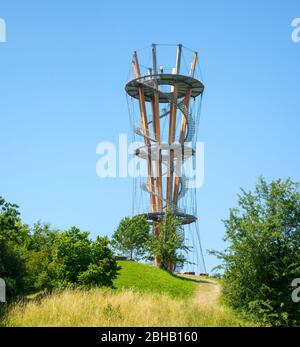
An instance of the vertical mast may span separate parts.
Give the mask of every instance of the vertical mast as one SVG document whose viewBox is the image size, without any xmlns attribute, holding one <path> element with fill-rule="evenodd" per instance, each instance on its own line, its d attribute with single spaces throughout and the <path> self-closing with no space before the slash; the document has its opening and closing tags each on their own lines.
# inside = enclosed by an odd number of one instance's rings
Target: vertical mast
<svg viewBox="0 0 300 347">
<path fill-rule="evenodd" d="M 158 72 L 157 71 L 157 61 L 156 48 L 156 44 L 152 44 L 152 53 L 153 69 L 153 73 L 155 76 Z"/>
</svg>

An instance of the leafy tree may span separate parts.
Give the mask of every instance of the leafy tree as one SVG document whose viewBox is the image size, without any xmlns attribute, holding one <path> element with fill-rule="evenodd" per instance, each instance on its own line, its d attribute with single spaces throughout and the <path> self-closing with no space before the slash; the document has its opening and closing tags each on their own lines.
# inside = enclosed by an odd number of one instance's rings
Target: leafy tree
<svg viewBox="0 0 300 347">
<path fill-rule="evenodd" d="M 274 325 L 294 326 L 300 324 L 300 306 L 292 302 L 291 297 L 292 290 L 291 283 L 293 279 L 300 276 L 300 197 L 298 185 L 289 179 L 285 181 L 280 180 L 272 181 L 269 185 L 264 179 L 260 177 L 254 192 L 243 191 L 238 197 L 238 207 L 230 210 L 229 218 L 225 220 L 226 234 L 225 238 L 230 244 L 224 253 L 214 252 L 224 263 L 224 297 L 233 307 L 240 309 L 258 319 Z"/>
<path fill-rule="evenodd" d="M 115 260 L 111 251 L 108 246 L 109 242 L 107 238 L 99 237 L 93 242 L 88 237 L 90 233 L 80 231 L 77 227 L 72 227 L 71 229 L 60 234 L 56 241 L 56 255 L 54 260 L 56 267 L 56 280 L 55 285 L 61 287 L 80 284 L 87 285 L 98 285 L 111 286 L 118 273 L 119 268 Z"/>
<path fill-rule="evenodd" d="M 54 262 L 54 257 L 56 253 L 56 240 L 60 231 L 51 229 L 49 224 L 43 224 L 39 222 L 33 226 L 31 231 L 27 249 L 28 249 L 26 259 L 26 287 L 28 291 L 33 291 L 45 289 L 50 289 L 54 286 L 54 282 L 56 274 L 56 266 Z"/>
<path fill-rule="evenodd" d="M 26 243 L 28 236 L 28 231 L 27 227 L 22 225 L 19 215 L 18 206 L 7 202 L 0 196 L 0 277 L 4 279 L 6 283 L 7 297 L 11 297 L 21 293 L 24 289 L 25 263 L 23 257 L 25 251 L 24 246 Z"/>
<path fill-rule="evenodd" d="M 118 273 L 119 268 L 108 245 L 108 239 L 99 237 L 94 241 L 90 240 L 88 232 L 83 232 L 75 227 L 63 232 L 51 229 L 48 224 L 36 223 L 31 230 L 21 222 L 17 205 L 9 203 L 0 197 L 0 277 L 6 281 L 7 297 L 11 297 L 28 292 L 67 286 L 88 285 L 98 285 L 111 286 Z"/>
<path fill-rule="evenodd" d="M 169 210 L 167 210 L 163 220 L 158 226 L 159 230 L 159 233 L 153 233 L 151 240 L 149 243 L 150 254 L 155 258 L 159 259 L 159 267 L 169 271 L 173 271 L 176 266 L 181 266 L 185 264 L 187 260 L 184 254 L 190 249 L 184 242 L 184 236 L 183 231 L 181 227 L 181 223 L 175 218 Z"/>
<path fill-rule="evenodd" d="M 51 229 L 50 224 L 38 221 L 30 230 L 30 236 L 27 248 L 28 248 L 29 251 L 33 250 L 34 251 L 40 251 L 53 245 L 56 239 L 60 232 L 58 229 Z"/>
<path fill-rule="evenodd" d="M 131 218 L 129 217 L 122 219 L 117 229 L 113 234 L 111 243 L 114 248 L 115 249 L 128 256 L 132 261 L 133 259 L 138 260 L 144 258 L 147 252 L 147 245 L 150 238 L 150 230 L 149 225 L 146 220 L 144 216 L 135 216 Z"/>
<path fill-rule="evenodd" d="M 17 248 L 9 242 L 8 242 L 0 235 L 0 277 L 4 280 L 6 284 L 7 296 L 9 298 L 21 293 L 24 288 L 24 280 L 23 282 L 25 271 L 25 266 L 22 258 L 17 250 Z"/>
<path fill-rule="evenodd" d="M 109 242 L 108 238 L 104 237 L 97 237 L 95 241 L 91 246 L 91 255 L 92 263 L 88 265 L 87 271 L 81 273 L 78 278 L 79 282 L 85 285 L 96 285 L 111 286 L 113 285 L 113 281 L 117 276 L 118 272 L 120 268 L 114 258 L 113 253 L 108 246 Z"/>
<path fill-rule="evenodd" d="M 88 238 L 89 233 L 80 231 L 81 230 L 73 226 L 71 229 L 64 232 L 59 235 L 56 241 L 56 256 L 57 276 L 58 280 L 62 283 L 76 283 L 78 280 L 78 275 L 82 272 L 86 271 L 88 266 L 91 262 L 91 242 Z"/>
</svg>

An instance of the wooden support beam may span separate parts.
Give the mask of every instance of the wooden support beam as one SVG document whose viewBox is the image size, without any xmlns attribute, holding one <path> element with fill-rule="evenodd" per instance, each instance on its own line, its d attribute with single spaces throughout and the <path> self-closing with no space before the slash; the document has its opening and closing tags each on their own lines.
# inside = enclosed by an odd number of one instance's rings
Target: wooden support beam
<svg viewBox="0 0 300 347">
<path fill-rule="evenodd" d="M 162 211 L 162 201 L 163 203 L 162 196 L 162 162 L 161 158 L 160 139 L 161 141 L 160 134 L 160 127 L 159 106 L 159 95 L 157 89 L 157 82 L 155 82 L 154 85 L 156 91 L 154 91 L 154 98 L 152 101 L 153 125 L 154 136 L 159 150 L 158 151 L 158 157 L 156 161 L 156 183 L 157 201 L 157 205 L 158 211 Z"/>
<path fill-rule="evenodd" d="M 184 140 L 186 132 L 187 126 L 187 117 L 183 114 L 182 113 L 181 124 L 181 128 L 179 138 L 179 142 L 183 147 L 184 143 Z M 174 204 L 177 204 L 179 191 L 180 178 L 177 174 L 175 178 L 175 179 L 173 200 L 174 198 Z M 191 91 L 189 88 L 186 93 L 184 100 L 184 106 L 186 113 L 187 114 L 188 114 L 191 95 Z M 190 74 L 193 78 L 197 60 L 197 52 L 195 52 L 191 66 L 191 69 Z"/>
<path fill-rule="evenodd" d="M 161 212 L 162 210 L 162 177 L 161 159 L 160 140 L 160 121 L 159 100 L 158 83 L 154 79 L 154 86 L 153 84 L 154 90 L 153 99 L 151 103 L 152 107 L 152 111 L 153 129 L 154 135 L 158 149 L 158 157 L 155 162 L 156 164 L 156 180 L 157 202 L 157 211 Z M 152 50 L 153 70 L 153 74 L 157 76 L 157 64 L 156 49 L 156 45 L 152 43 Z M 153 227 L 154 233 L 157 237 L 160 233 L 160 223 L 154 223 Z M 155 257 L 154 262 L 156 266 L 160 266 L 160 258 Z"/>
<path fill-rule="evenodd" d="M 152 102 L 153 126 L 153 130 L 155 139 L 159 149 L 160 145 L 160 119 L 159 100 L 158 83 L 154 79 L 154 96 Z M 157 203 L 157 207 L 158 211 L 162 211 L 162 171 L 161 152 L 160 148 L 158 152 L 158 157 L 156 161 L 156 181 Z M 153 71 L 154 75 L 158 74 L 157 73 L 157 64 L 156 49 L 156 45 L 152 43 L 152 49 Z"/>
<path fill-rule="evenodd" d="M 178 159 L 178 161 L 176 164 L 177 166 L 175 171 L 176 175 L 175 177 L 174 192 L 173 196 L 174 204 L 176 205 L 178 201 L 179 187 L 181 176 L 178 175 L 179 173 L 180 168 L 178 167 L 182 164 L 182 160 Z M 186 118 L 183 114 L 182 116 L 182 120 L 180 134 L 179 139 L 179 143 L 183 146 L 184 144 L 184 140 L 186 131 L 187 121 L 186 123 Z M 184 105 L 186 112 L 189 112 L 189 105 L 191 93 L 191 90 L 187 90 L 184 100 Z"/>
<path fill-rule="evenodd" d="M 150 188 L 151 209 L 154 213 L 156 210 L 156 203 L 155 190 L 153 173 L 152 164 L 151 153 L 149 153 L 148 160 L 148 180 Z M 139 103 L 142 122 L 142 127 L 145 134 L 149 135 L 148 122 L 147 117 L 147 113 L 145 99 L 143 87 L 139 87 Z M 139 65 L 138 60 L 137 53 L 135 50 L 134 54 L 133 65 L 133 71 L 134 73 L 136 78 L 137 78 L 141 77 Z M 148 137 L 144 137 L 144 141 L 150 151 L 150 141 Z"/>
<path fill-rule="evenodd" d="M 194 52 L 193 60 L 191 64 L 190 76 L 193 77 L 194 77 L 195 70 L 198 57 L 198 53 L 196 52 Z"/>
<path fill-rule="evenodd" d="M 170 149 L 169 154 L 168 172 L 167 183 L 167 205 L 169 208 L 172 201 L 173 180 L 174 166 L 174 151 Z M 169 137 L 168 142 L 170 146 L 175 140 L 175 133 L 177 108 L 175 104 L 171 102 L 170 111 L 169 133 Z M 178 87 L 174 85 L 174 89 L 173 94 L 175 100 L 177 100 L 178 91 Z"/>
<path fill-rule="evenodd" d="M 170 107 L 170 111 L 169 134 L 169 145 L 171 145 L 175 140 L 176 120 L 177 108 L 175 104 L 175 101 L 177 104 L 178 91 L 178 87 L 179 86 L 175 85 L 173 91 L 173 96 L 174 102 L 171 103 Z M 173 184 L 174 162 L 174 151 L 170 149 L 169 154 L 169 164 L 167 182 L 167 206 L 169 207 L 171 202 L 173 202 L 172 199 Z M 181 55 L 182 45 L 178 45 L 177 52 L 176 61 L 175 74 L 179 74 L 180 70 Z"/>
</svg>

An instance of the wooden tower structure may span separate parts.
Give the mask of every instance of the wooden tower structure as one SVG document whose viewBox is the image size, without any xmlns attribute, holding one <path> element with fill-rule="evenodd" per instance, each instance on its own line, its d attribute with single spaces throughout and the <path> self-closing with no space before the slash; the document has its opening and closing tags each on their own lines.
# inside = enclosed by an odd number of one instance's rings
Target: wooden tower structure
<svg viewBox="0 0 300 347">
<path fill-rule="evenodd" d="M 189 194 L 189 179 L 184 169 L 185 163 L 194 160 L 197 128 L 199 120 L 201 101 L 204 86 L 196 74 L 198 63 L 198 53 L 190 50 L 190 63 L 188 67 L 184 59 L 185 69 L 183 69 L 184 48 L 181 44 L 175 45 L 166 45 L 174 50 L 174 63 L 169 67 L 161 66 L 162 61 L 158 59 L 158 50 L 162 45 L 152 44 L 149 48 L 150 64 L 140 63 L 137 50 L 133 55 L 131 69 L 131 77 L 125 87 L 131 106 L 131 111 L 134 133 L 142 143 L 135 149 L 135 154 L 140 160 L 144 160 L 147 166 L 147 177 L 140 179 L 139 185 L 135 187 L 135 195 L 140 193 L 146 197 L 146 203 L 142 204 L 138 197 L 134 196 L 135 208 L 135 214 L 144 214 L 149 223 L 153 226 L 153 232 L 159 233 L 159 223 L 162 219 L 167 209 L 184 225 L 196 225 L 197 219 L 195 188 L 193 194 Z M 202 272 L 205 271 L 205 267 L 201 248 L 200 237 L 194 234 L 194 239 L 199 241 L 197 246 L 202 263 Z M 173 264 L 169 264 L 169 270 L 174 271 Z M 191 238 L 187 237 L 191 243 Z"/>
</svg>

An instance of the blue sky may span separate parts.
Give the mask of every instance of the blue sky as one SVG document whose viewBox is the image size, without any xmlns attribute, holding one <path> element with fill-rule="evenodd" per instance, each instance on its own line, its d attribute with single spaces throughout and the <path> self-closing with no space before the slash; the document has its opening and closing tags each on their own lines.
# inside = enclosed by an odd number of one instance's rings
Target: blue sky
<svg viewBox="0 0 300 347">
<path fill-rule="evenodd" d="M 1 0 L 0 17 L 7 22 L 7 43 L 0 43 L 0 193 L 9 201 L 19 203 L 24 222 L 31 224 L 38 220 L 49 222 L 55 227 L 66 228 L 75 225 L 96 235 L 110 235 L 122 217 L 131 213 L 131 178 L 100 179 L 96 174 L 96 144 L 101 141 L 117 141 L 119 133 L 131 133 L 124 89 L 133 50 L 155 43 L 181 43 L 198 51 L 205 87 L 200 128 L 198 139 L 205 143 L 205 183 L 198 191 L 198 215 L 204 249 L 223 249 L 225 245 L 222 240 L 225 231 L 221 219 L 228 217 L 228 208 L 236 206 L 236 195 L 241 187 L 248 189 L 253 187 L 258 176 L 262 174 L 268 179 L 291 177 L 294 181 L 300 181 L 299 91 L 300 73 L 300 44 L 291 40 L 291 21 L 300 15 L 300 1 L 129 1 L 30 1 Z M 208 270 L 218 263 L 215 258 L 205 255 Z"/>
</svg>

